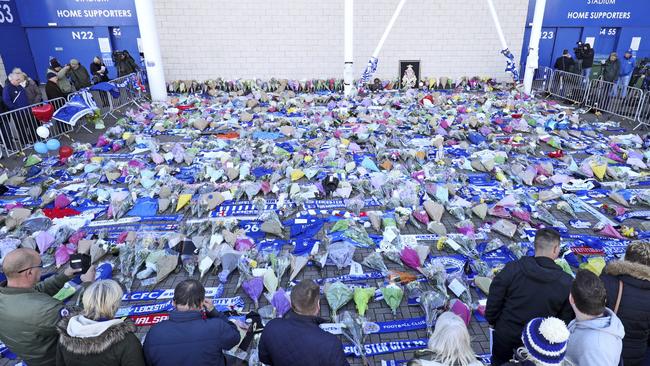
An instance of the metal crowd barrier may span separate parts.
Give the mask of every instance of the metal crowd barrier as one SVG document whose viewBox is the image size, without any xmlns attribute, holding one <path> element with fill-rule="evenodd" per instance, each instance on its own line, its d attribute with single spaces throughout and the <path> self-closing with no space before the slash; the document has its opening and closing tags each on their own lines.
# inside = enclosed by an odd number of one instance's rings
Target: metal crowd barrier
<svg viewBox="0 0 650 366">
<path fill-rule="evenodd" d="M 643 126 L 645 128 L 650 127 L 650 93 L 646 92 L 643 97 L 643 99 L 640 104 L 636 122 L 638 123 L 633 130 L 635 130 Z"/>
<path fill-rule="evenodd" d="M 550 84 L 550 80 L 552 80 L 554 70 L 548 67 L 541 68 L 535 69 L 535 73 L 533 79 L 532 89 L 543 93 L 548 93 L 548 88 Z"/>
<path fill-rule="evenodd" d="M 585 99 L 585 96 L 589 87 L 589 80 L 581 75 L 559 70 L 554 70 L 548 86 L 548 93 L 557 97 L 576 103 L 583 103 Z"/>
<path fill-rule="evenodd" d="M 36 129 L 44 123 L 38 121 L 32 112 L 32 107 L 38 106 L 46 104 L 52 104 L 56 111 L 66 103 L 66 98 L 57 98 L 52 100 L 35 104 L 0 114 L 0 152 L 2 152 L 2 156 L 12 156 L 32 146 L 39 141 L 44 141 L 36 134 Z M 73 127 L 62 123 L 52 119 L 49 138 L 55 138 L 72 131 Z"/>
<path fill-rule="evenodd" d="M 619 87 L 616 83 L 609 82 L 601 80 L 591 80 L 588 93 L 586 95 L 584 102 L 585 106 L 612 114 L 633 121 L 638 120 L 639 114 L 644 98 L 643 91 L 639 88 L 627 86 L 623 87 Z"/>
</svg>

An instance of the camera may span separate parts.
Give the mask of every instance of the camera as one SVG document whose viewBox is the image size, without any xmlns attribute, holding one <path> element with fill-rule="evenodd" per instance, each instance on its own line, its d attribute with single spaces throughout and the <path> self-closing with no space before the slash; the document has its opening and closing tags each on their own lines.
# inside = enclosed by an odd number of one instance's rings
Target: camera
<svg viewBox="0 0 650 366">
<path fill-rule="evenodd" d="M 91 257 L 87 254 L 74 254 L 70 256 L 70 267 L 74 269 L 81 269 L 83 270 L 79 273 L 81 274 L 85 274 L 87 272 L 91 265 Z"/>
</svg>

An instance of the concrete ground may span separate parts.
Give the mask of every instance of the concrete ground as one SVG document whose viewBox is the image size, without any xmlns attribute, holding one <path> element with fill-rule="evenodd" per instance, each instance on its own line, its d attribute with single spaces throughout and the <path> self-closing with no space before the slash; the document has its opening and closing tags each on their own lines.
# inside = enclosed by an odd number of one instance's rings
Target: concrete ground
<svg viewBox="0 0 650 366">
<path fill-rule="evenodd" d="M 383 321 L 412 318 L 425 315 L 419 306 L 406 306 L 406 295 L 395 317 L 384 302 L 371 302 L 365 317 L 370 321 Z M 469 331 L 472 341 L 472 347 L 477 354 L 489 353 L 489 338 L 487 322 L 479 322 L 477 318 L 473 317 L 469 327 Z M 364 343 L 392 342 L 390 341 L 427 338 L 426 330 L 406 332 L 367 335 Z M 320 274 L 315 267 L 306 267 L 297 279 L 332 277 L 347 273 L 347 268 L 341 272 L 334 267 L 328 266 Z M 252 309 L 252 302 L 240 289 L 236 292 L 235 287 L 239 274 L 236 270 L 225 285 L 225 292 L 223 297 L 242 296 L 246 301 L 247 306 L 245 310 Z M 414 351 L 403 351 L 369 358 L 371 365 L 380 365 L 382 360 L 407 360 L 413 358 Z M 159 289 L 173 288 L 178 283 L 190 277 L 182 269 L 179 273 L 170 275 L 166 280 L 155 287 Z M 72 133 L 70 137 L 76 141 L 85 142 L 94 142 L 99 132 L 88 133 L 84 131 Z M 16 166 L 22 163 L 22 156 L 0 159 L 0 163 L 8 167 Z M 210 271 L 203 281 L 206 287 L 219 285 L 219 281 L 214 271 Z M 443 217 L 443 222 L 450 232 L 454 231 L 454 224 L 458 221 L 447 213 Z M 329 319 L 330 311 L 324 295 L 321 299 L 321 316 Z M 370 250 L 357 249 L 353 259 L 360 263 Z M 416 274 L 413 270 L 410 270 L 386 260 L 388 268 Z M 551 211 L 556 217 L 564 222 L 568 222 L 570 217 L 558 210 Z M 136 279 L 132 290 L 150 290 L 151 286 L 144 286 Z M 424 233 L 411 225 L 401 234 L 409 234 Z M 606 116 L 585 115 L 587 119 L 604 121 L 610 119 Z M 339 311 L 339 315 L 346 310 L 355 311 L 354 302 L 350 302 Z M 138 327 L 138 336 L 143 338 L 149 327 Z M 349 358 L 351 365 L 362 365 L 361 360 L 357 358 Z M 506 238 L 494 233 L 489 233 L 490 239 L 498 237 L 507 243 Z M 593 220 L 587 213 L 579 213 L 580 219 Z M 454 254 L 446 252 L 439 253 L 435 249 L 435 243 L 429 242 L 432 246 L 434 255 L 441 254 Z M 16 361 L 0 360 L 0 365 L 13 365 Z M 594 234 L 592 230 L 571 230 L 575 233 L 587 233 Z M 288 279 L 286 274 L 279 287 L 286 287 Z M 259 306 L 268 305 L 267 301 L 263 295 Z M 63 145 L 69 143 L 70 139 L 64 137 L 60 139 Z M 482 222 L 474 217 L 472 220 L 478 228 Z M 107 127 L 111 126 L 114 120 L 106 120 Z M 475 299 L 479 296 L 472 289 L 472 294 Z M 378 286 L 372 281 L 366 281 L 369 285 Z M 429 284 L 424 284 L 423 289 L 428 289 Z M 629 128 L 629 124 L 623 122 L 623 125 Z M 382 234 L 373 232 L 371 228 L 370 234 Z M 343 343 L 350 343 L 343 338 Z M 636 221 L 629 224 L 637 224 Z"/>
</svg>

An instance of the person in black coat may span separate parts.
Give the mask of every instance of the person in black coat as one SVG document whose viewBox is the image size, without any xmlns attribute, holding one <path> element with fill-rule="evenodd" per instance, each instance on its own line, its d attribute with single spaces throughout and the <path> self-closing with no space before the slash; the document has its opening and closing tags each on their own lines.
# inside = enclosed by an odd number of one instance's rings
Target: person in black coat
<svg viewBox="0 0 650 366">
<path fill-rule="evenodd" d="M 638 241 L 630 244 L 627 249 L 624 260 L 610 262 L 606 267 L 601 275 L 607 294 L 607 307 L 615 311 L 622 322 L 625 330 L 625 335 L 623 342 L 622 358 L 625 366 L 631 366 L 650 365 L 650 361 L 647 357 L 648 346 L 650 339 L 650 243 Z M 621 297 L 618 303 L 619 292 Z M 619 306 L 616 310 L 617 301 Z"/>
<path fill-rule="evenodd" d="M 205 299 L 205 289 L 199 281 L 190 279 L 180 282 L 175 289 L 173 303 L 176 309 L 169 314 L 169 319 L 153 326 L 149 331 L 145 339 L 144 346 L 145 361 L 148 366 L 208 365 L 217 366 L 225 366 L 225 357 L 221 351 L 231 349 L 240 342 L 240 334 L 235 324 L 229 321 L 225 315 L 215 310 L 212 300 Z"/>
<path fill-rule="evenodd" d="M 118 72 L 118 77 L 125 76 L 135 72 L 139 69 L 137 65 L 134 60 L 128 52 L 129 51 L 123 50 L 125 51 L 115 51 L 113 55 L 113 59 L 115 64 L 115 66 Z"/>
<path fill-rule="evenodd" d="M 58 78 L 56 74 L 50 71 L 47 75 L 48 81 L 45 87 L 46 95 L 48 100 L 52 100 L 60 97 L 64 98 L 67 96 L 63 93 L 58 85 Z"/>
<path fill-rule="evenodd" d="M 105 65 L 100 58 L 96 56 L 90 66 L 91 78 L 94 85 L 101 82 L 109 82 L 108 71 Z"/>
<path fill-rule="evenodd" d="M 576 58 L 581 61 L 582 75 L 587 78 L 589 78 L 593 66 L 594 56 L 594 51 L 589 43 L 585 43 L 580 45 L 576 49 Z"/>
<path fill-rule="evenodd" d="M 535 257 L 525 257 L 507 264 L 502 271 L 497 274 L 490 286 L 485 314 L 490 325 L 494 330 L 492 356 L 492 366 L 498 366 L 509 361 L 516 349 L 522 345 L 521 336 L 522 331 L 527 322 L 536 317 L 557 317 L 568 323 L 575 317 L 569 302 L 569 295 L 572 282 L 572 277 L 553 261 L 559 257 L 560 235 L 554 229 L 542 229 L 537 231 L 535 239 Z"/>
<path fill-rule="evenodd" d="M 317 316 L 320 312 L 320 290 L 318 285 L 311 280 L 303 280 L 292 289 L 291 296 L 292 309 L 281 319 L 273 319 L 266 326 L 262 334 L 258 347 L 259 359 L 262 363 L 272 366 L 349 366 L 344 354 L 341 341 L 334 335 L 322 330 L 318 325 L 327 322 Z"/>
<path fill-rule="evenodd" d="M 8 110 L 1 97 L 0 98 L 0 113 L 4 113 L 5 112 Z M 4 88 L 3 87 L 1 83 L 0 85 L 0 97 L 1 95 L 2 97 Z"/>
<path fill-rule="evenodd" d="M 558 57 L 553 67 L 557 70 L 568 72 L 574 72 L 575 64 L 576 66 L 575 62 L 569 53 L 569 51 L 565 49 L 563 52 L 562 56 Z"/>
</svg>

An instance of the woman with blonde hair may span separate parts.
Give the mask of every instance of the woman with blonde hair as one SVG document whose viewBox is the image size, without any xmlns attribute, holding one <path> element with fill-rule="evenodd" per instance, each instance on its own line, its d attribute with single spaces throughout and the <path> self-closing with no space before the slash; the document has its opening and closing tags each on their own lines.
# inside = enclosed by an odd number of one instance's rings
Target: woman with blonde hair
<svg viewBox="0 0 650 366">
<path fill-rule="evenodd" d="M 126 365 L 133 366 L 145 366 L 141 343 L 135 335 L 136 327 L 129 319 L 114 319 L 115 314 L 121 302 L 123 292 L 119 284 L 112 280 L 101 280 L 93 283 L 85 291 L 83 295 L 83 303 L 84 309 L 82 314 L 63 319 L 58 323 L 59 341 L 57 349 L 56 366 L 75 366 L 79 365 L 108 366 Z"/>
<path fill-rule="evenodd" d="M 410 361 L 407 366 L 484 366 L 481 362 L 477 360 L 476 355 L 471 347 L 470 338 L 465 322 L 459 317 L 451 312 L 445 312 L 439 316 L 436 322 L 434 332 L 429 340 L 427 349 L 416 353 L 416 359 Z"/>
</svg>

